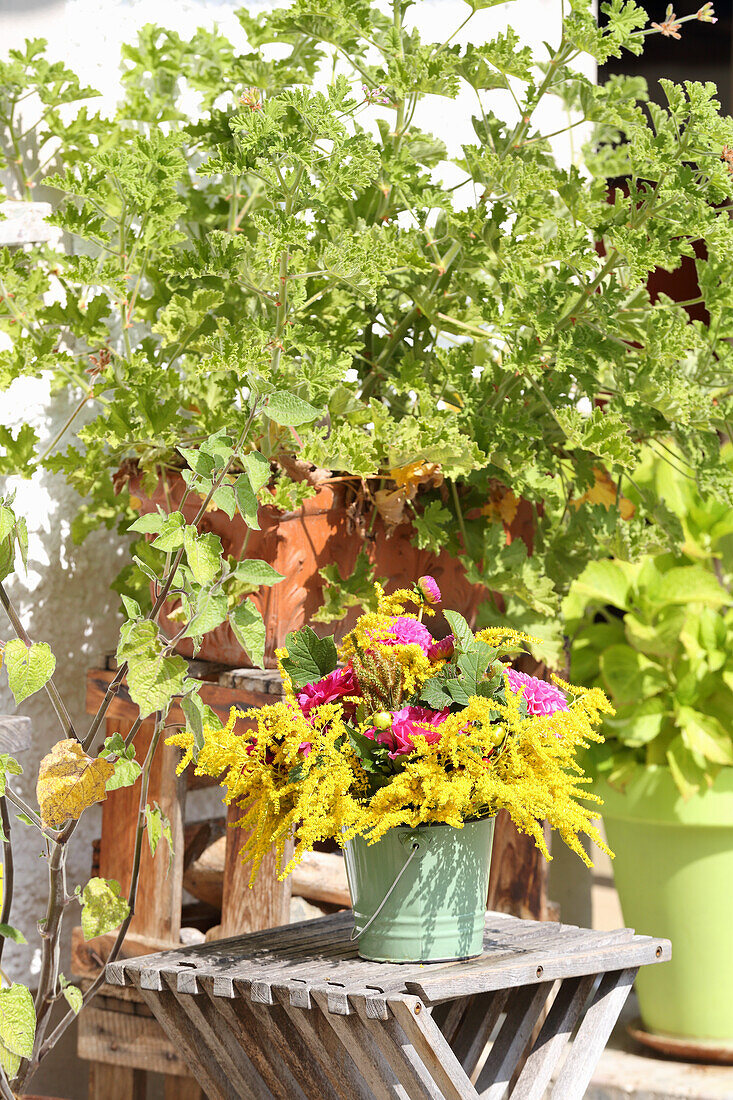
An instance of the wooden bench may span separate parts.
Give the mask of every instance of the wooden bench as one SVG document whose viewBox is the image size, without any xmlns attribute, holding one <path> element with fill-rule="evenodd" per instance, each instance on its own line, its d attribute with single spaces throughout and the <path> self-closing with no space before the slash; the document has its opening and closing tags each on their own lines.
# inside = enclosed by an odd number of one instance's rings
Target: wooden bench
<svg viewBox="0 0 733 1100">
<path fill-rule="evenodd" d="M 634 934 L 630 929 L 600 932 L 549 922 L 524 921 L 492 912 L 487 913 L 483 955 L 476 959 L 434 964 L 393 964 L 362 961 L 349 937 L 354 923 L 349 913 L 108 966 L 107 982 L 138 991 L 192 1067 L 210 1100 L 490 1100 L 543 1100 L 581 1100 L 640 966 L 670 959 L 670 942 Z"/>
</svg>

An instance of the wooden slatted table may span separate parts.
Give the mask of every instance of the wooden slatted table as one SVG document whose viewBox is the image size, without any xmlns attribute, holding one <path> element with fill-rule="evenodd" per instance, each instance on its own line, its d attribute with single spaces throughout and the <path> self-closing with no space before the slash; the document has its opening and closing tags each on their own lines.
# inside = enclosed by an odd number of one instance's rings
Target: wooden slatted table
<svg viewBox="0 0 733 1100">
<path fill-rule="evenodd" d="M 212 1100 L 493 1100 L 542 1100 L 581 1100 L 640 966 L 669 960 L 670 942 L 636 935 L 629 928 L 604 933 L 551 922 L 526 921 L 490 911 L 486 919 L 483 955 L 477 959 L 433 964 L 388 964 L 362 961 L 349 937 L 354 923 L 350 912 L 107 966 L 109 984 L 136 986 Z"/>
</svg>

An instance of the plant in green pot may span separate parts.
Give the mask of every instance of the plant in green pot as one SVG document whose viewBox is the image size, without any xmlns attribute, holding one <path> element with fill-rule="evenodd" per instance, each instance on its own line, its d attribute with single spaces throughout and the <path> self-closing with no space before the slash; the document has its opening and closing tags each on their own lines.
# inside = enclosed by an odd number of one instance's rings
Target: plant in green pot
<svg viewBox="0 0 733 1100">
<path fill-rule="evenodd" d="M 603 686 L 617 712 L 604 720 L 605 744 L 591 746 L 586 763 L 595 778 L 594 790 L 604 799 L 603 818 L 610 847 L 615 851 L 614 874 L 626 922 L 643 933 L 652 929 L 673 940 L 673 962 L 655 972 L 638 974 L 637 987 L 644 1024 L 648 1031 L 695 1042 L 704 1057 L 706 1044 L 733 1052 L 733 967 L 729 947 L 733 884 L 733 600 L 725 583 L 731 562 L 722 551 L 733 528 L 733 509 L 717 500 L 706 504 L 688 483 L 669 493 L 670 503 L 689 506 L 682 514 L 690 556 L 682 559 L 661 554 L 634 565 L 619 560 L 590 563 L 574 586 L 564 605 L 572 638 L 571 676 Z"/>
<path fill-rule="evenodd" d="M 717 459 L 717 435 L 729 417 L 730 295 L 724 257 L 733 248 L 733 228 L 726 208 L 733 186 L 725 150 L 733 146 L 733 123 L 720 115 L 713 84 L 664 85 L 666 106 L 648 105 L 644 82 L 617 76 L 599 87 L 579 71 L 584 61 L 641 52 L 647 35 L 660 32 L 634 2 L 604 4 L 607 25 L 599 27 L 589 0 L 573 0 L 553 41 L 533 52 L 510 25 L 485 40 L 475 29 L 487 0 L 474 0 L 440 41 L 425 40 L 413 18 L 420 7 L 394 0 L 387 12 L 369 0 L 297 1 L 284 10 L 238 14 L 247 41 L 239 47 L 204 29 L 185 42 L 176 32 L 148 26 L 124 53 L 123 95 L 115 118 L 101 119 L 72 72 L 56 67 L 50 104 L 47 61 L 38 42 L 12 55 L 0 74 L 0 144 L 14 150 L 7 167 L 8 193 L 27 198 L 43 185 L 75 254 L 33 247 L 0 254 L 0 328 L 12 345 L 0 352 L 0 386 L 45 371 L 76 396 L 77 415 L 50 448 L 39 454 L 32 429 L 0 435 L 0 470 L 60 469 L 86 499 L 77 534 L 98 522 L 116 525 L 128 505 L 152 509 L 181 493 L 200 441 L 221 430 L 237 439 L 246 389 L 266 397 L 251 439 L 270 467 L 259 489 L 267 546 L 250 543 L 262 558 L 300 529 L 288 559 L 269 560 L 284 576 L 268 626 L 298 626 L 317 613 L 324 624 L 369 601 L 373 576 L 435 574 L 468 619 L 504 615 L 545 638 L 556 659 L 561 646 L 560 599 L 597 548 L 636 556 L 653 530 L 673 545 L 675 534 L 651 486 L 628 512 L 626 474 L 636 466 L 639 442 L 671 434 L 699 480 L 717 491 L 731 485 L 730 473 Z M 692 321 L 684 306 L 646 290 L 651 272 L 674 269 L 697 248 L 699 289 L 712 325 Z M 421 125 L 438 96 L 448 100 L 468 95 L 474 133 L 453 151 Z M 569 159 L 558 149 L 556 130 L 593 137 Z M 206 519 L 220 536 L 231 517 L 226 492 Z M 44 117 L 17 123 L 35 92 L 44 104 Z M 237 559 L 246 533 L 241 527 L 224 539 L 227 552 Z M 557 129 L 542 122 L 551 101 L 562 119 Z M 67 123 L 60 104 L 73 104 L 75 118 Z"/>
</svg>

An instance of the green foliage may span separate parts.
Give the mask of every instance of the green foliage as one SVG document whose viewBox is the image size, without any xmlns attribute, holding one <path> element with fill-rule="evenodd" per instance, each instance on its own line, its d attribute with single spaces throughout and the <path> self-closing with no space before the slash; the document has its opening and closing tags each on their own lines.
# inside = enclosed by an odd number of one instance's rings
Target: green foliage
<svg viewBox="0 0 733 1100">
<path fill-rule="evenodd" d="M 48 643 L 35 643 L 27 646 L 20 638 L 12 638 L 6 644 L 3 650 L 3 658 L 8 677 L 8 682 L 16 703 L 19 704 L 42 688 L 52 677 L 56 662 Z"/>
<path fill-rule="evenodd" d="M 149 846 L 151 854 L 154 858 L 160 839 L 166 840 L 169 856 L 168 871 L 172 865 L 174 854 L 174 848 L 170 821 L 163 813 L 160 807 L 157 803 L 145 805 L 145 821 Z"/>
<path fill-rule="evenodd" d="M 109 791 L 133 785 L 142 773 L 142 769 L 135 757 L 135 748 L 133 744 L 127 746 L 123 737 L 118 732 L 105 739 L 101 752 L 113 763 L 114 773 L 106 782 L 106 790 Z"/>
<path fill-rule="evenodd" d="M 36 1023 L 36 1017 L 33 998 L 28 988 L 18 983 L 13 983 L 9 987 L 0 989 L 0 1064 L 10 1079 L 15 1075 L 23 1058 L 30 1058 L 33 1051 Z"/>
<path fill-rule="evenodd" d="M 307 627 L 295 633 L 288 634 L 286 641 L 287 657 L 282 660 L 283 669 L 289 676 L 296 689 L 317 681 L 335 669 L 337 665 L 337 652 L 333 637 L 319 638 L 311 628 Z"/>
<path fill-rule="evenodd" d="M 117 929 L 127 917 L 130 911 L 126 900 L 120 896 L 120 887 L 118 882 L 93 876 L 86 884 L 80 894 L 80 903 L 82 907 L 81 924 L 85 941 Z"/>
<path fill-rule="evenodd" d="M 624 509 L 641 442 L 665 437 L 707 498 L 728 499 L 733 481 L 716 443 L 731 418 L 731 257 L 733 180 L 720 151 L 733 145 L 733 122 L 720 116 L 713 84 L 662 82 L 665 105 L 649 105 L 643 81 L 620 76 L 598 87 L 576 69 L 584 53 L 599 62 L 643 50 L 648 17 L 634 0 L 610 0 L 601 29 L 588 0 L 572 0 L 558 41 L 532 52 L 509 26 L 488 41 L 428 41 L 404 21 L 402 3 L 388 16 L 369 0 L 297 1 L 284 10 L 238 14 L 249 45 L 239 51 L 216 31 L 200 29 L 190 39 L 149 24 L 124 48 L 123 98 L 112 121 L 93 114 L 93 94 L 67 68 L 47 61 L 43 41 L 12 52 L 0 68 L 0 146 L 21 149 L 8 163 L 9 194 L 28 198 L 39 183 L 55 189 L 55 222 L 74 239 L 74 256 L 41 245 L 0 253 L 0 328 L 13 342 L 0 356 L 0 389 L 19 376 L 51 371 L 56 387 L 69 387 L 89 420 L 74 422 L 54 453 L 40 456 L 30 429 L 0 435 L 0 471 L 28 473 L 38 462 L 64 475 L 86 500 L 73 532 L 81 538 L 99 522 L 115 528 L 130 497 L 113 493 L 109 473 L 135 465 L 151 488 L 164 470 L 184 469 L 191 490 L 204 495 L 251 416 L 253 433 L 214 503 L 257 529 L 257 494 L 293 510 L 312 489 L 283 475 L 293 454 L 321 468 L 365 479 L 372 490 L 396 488 L 395 474 L 412 464 L 435 464 L 452 488 L 418 480 L 410 512 L 417 547 L 461 556 L 472 579 L 497 592 L 557 655 L 559 602 L 598 550 L 630 560 L 658 547 L 679 548 L 681 535 L 657 486 L 648 484 L 631 519 Z M 454 98 L 469 88 L 475 104 L 474 135 L 455 160 L 465 186 L 452 192 L 438 185 L 448 157 L 442 143 L 413 122 L 426 94 Z M 579 162 L 561 164 L 539 122 L 549 95 L 594 130 Z M 652 301 L 646 279 L 694 258 L 709 327 L 662 295 Z M 218 548 L 207 534 L 187 535 L 177 519 L 155 533 L 176 554 L 182 537 L 195 583 L 208 588 Z M 505 539 L 505 517 L 491 504 L 507 489 L 530 504 L 532 555 Z M 196 640 L 222 615 L 222 601 L 195 594 Z M 119 586 L 137 599 L 143 593 L 142 554 Z M 199 93 L 201 110 L 191 118 L 181 106 L 189 88 Z M 41 120 L 25 116 L 25 103 L 36 92 L 45 107 Z M 0 520 L 0 577 L 7 566 L 8 544 Z M 326 89 L 313 87 L 319 71 L 332 74 Z M 516 114 L 506 114 L 507 88 L 516 99 Z M 324 616 L 338 613 L 333 588 Z M 599 470 L 609 491 L 598 498 Z M 475 12 L 494 0 L 471 0 Z"/>
<path fill-rule="evenodd" d="M 590 563 L 569 591 L 564 610 L 572 640 L 571 680 L 597 683 L 607 691 L 616 709 L 616 717 L 605 720 L 606 745 L 593 751 L 595 766 L 611 781 L 623 786 L 639 767 L 652 764 L 669 766 L 682 796 L 687 798 L 711 782 L 721 767 L 733 765 L 733 606 L 729 588 L 733 574 L 733 508 L 721 501 L 704 501 L 690 478 L 647 453 L 638 472 L 637 495 L 644 492 L 651 481 L 663 485 L 667 503 L 685 530 L 684 557 L 662 554 L 634 563 L 618 560 Z M 731 462 L 730 447 L 724 448 L 723 460 Z"/>
</svg>

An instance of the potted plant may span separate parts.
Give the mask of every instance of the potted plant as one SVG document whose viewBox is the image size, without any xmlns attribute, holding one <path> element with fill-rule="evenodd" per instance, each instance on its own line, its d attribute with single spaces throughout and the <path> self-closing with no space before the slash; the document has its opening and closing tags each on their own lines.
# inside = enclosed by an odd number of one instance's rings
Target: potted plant
<svg viewBox="0 0 733 1100">
<path fill-rule="evenodd" d="M 594 789 L 604 800 L 603 818 L 610 846 L 615 850 L 614 875 L 626 921 L 642 932 L 653 927 L 674 940 L 673 962 L 654 975 L 640 974 L 637 983 L 642 1018 L 647 1031 L 685 1039 L 704 1057 L 706 1048 L 733 1048 L 733 975 L 728 947 L 733 865 L 733 609 L 730 592 L 733 509 L 724 501 L 702 499 L 688 478 L 657 462 L 640 471 L 641 480 L 657 479 L 684 526 L 686 557 L 656 555 L 636 564 L 618 560 L 591 563 L 573 587 L 565 608 L 572 639 L 571 675 L 603 686 L 617 712 L 604 720 L 605 744 L 591 747 L 588 765 L 595 777 Z"/>
<path fill-rule="evenodd" d="M 366 0 L 328 8 L 302 0 L 284 10 L 239 16 L 248 44 L 239 50 L 214 31 L 199 30 L 191 40 L 150 25 L 124 50 L 123 99 L 113 121 L 94 115 L 92 95 L 63 65 L 50 69 L 39 42 L 12 53 L 2 68 L 0 116 L 9 192 L 21 199 L 45 190 L 75 254 L 33 247 L 2 255 L 0 325 L 13 344 L 0 354 L 0 384 L 45 370 L 78 394 L 78 411 L 59 440 L 39 455 L 31 428 L 2 436 L 1 469 L 27 472 L 40 464 L 62 471 L 85 499 L 74 533 L 183 492 L 179 478 L 195 474 L 197 444 L 218 430 L 237 438 L 243 393 L 288 392 L 290 402 L 265 402 L 252 440 L 269 465 L 258 490 L 271 539 L 291 561 L 293 581 L 276 610 L 282 628 L 297 626 L 316 611 L 324 624 L 369 599 L 373 577 L 434 572 L 469 619 L 488 623 L 505 614 L 544 639 L 544 652 L 557 660 L 561 651 L 560 598 L 597 549 L 640 551 L 650 525 L 673 544 L 675 532 L 652 488 L 627 509 L 628 481 L 641 441 L 669 434 L 704 483 L 729 485 L 731 473 L 716 462 L 717 434 L 728 420 L 726 264 L 733 229 L 728 214 L 733 124 L 720 116 L 711 85 L 663 83 L 667 106 L 647 105 L 643 82 L 617 76 L 597 87 L 575 67 L 584 54 L 601 63 L 625 50 L 640 53 L 648 34 L 679 35 L 687 18 L 715 21 L 709 2 L 694 15 L 654 25 L 634 2 L 606 4 L 607 24 L 600 29 L 587 0 L 572 3 L 557 39 L 534 55 L 509 26 L 486 42 L 452 28 L 439 43 L 422 40 L 406 0 L 394 0 L 389 15 Z M 474 137 L 456 157 L 417 121 L 434 94 L 452 99 L 463 89 L 475 98 Z M 649 273 L 678 266 L 698 243 L 699 290 L 712 325 L 692 321 L 684 305 L 646 291 Z M 549 97 L 570 113 L 559 135 L 540 124 Z M 232 500 L 226 487 L 206 522 L 227 524 Z M 147 581 L 136 564 L 121 582 L 141 599 Z M 556 143 L 588 132 L 591 139 L 569 159 Z M 17 121 L 34 92 L 45 106 L 42 118 Z M 216 653 L 242 661 L 226 632 Z M 474 19 L 486 0 L 471 0 L 464 23 Z M 227 551 L 237 557 L 242 538 L 234 531 Z M 447 165 L 456 175 L 455 186 L 440 182 Z M 326 68 L 335 75 L 326 88 L 316 74 Z"/>
<path fill-rule="evenodd" d="M 578 749 L 597 739 L 600 716 L 611 709 L 603 693 L 540 680 L 512 669 L 506 655 L 521 648 L 526 636 L 504 628 L 486 629 L 474 635 L 464 618 L 453 610 L 444 613 L 454 633 L 436 642 L 423 620 L 441 599 L 435 579 L 424 575 L 413 588 L 387 594 L 377 587 L 377 610 L 362 616 L 340 646 L 307 628 L 290 636 L 278 655 L 286 693 L 285 701 L 248 712 L 233 712 L 226 728 L 205 726 L 200 750 L 190 731 L 172 735 L 168 742 L 186 748 L 182 769 L 196 755 L 196 773 L 222 779 L 227 802 L 241 805 L 248 839 L 242 855 L 251 860 L 253 880 L 264 853 L 274 844 L 283 878 L 315 843 L 331 838 L 344 848 L 360 955 L 376 960 L 423 961 L 469 957 L 481 953 L 494 816 L 503 807 L 549 859 L 542 823 L 545 817 L 572 849 L 589 862 L 577 834 L 586 833 L 604 846 L 593 823 L 594 809 L 575 759 Z M 238 720 L 251 721 L 248 733 Z"/>
</svg>

